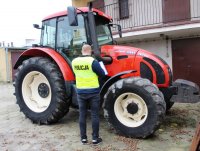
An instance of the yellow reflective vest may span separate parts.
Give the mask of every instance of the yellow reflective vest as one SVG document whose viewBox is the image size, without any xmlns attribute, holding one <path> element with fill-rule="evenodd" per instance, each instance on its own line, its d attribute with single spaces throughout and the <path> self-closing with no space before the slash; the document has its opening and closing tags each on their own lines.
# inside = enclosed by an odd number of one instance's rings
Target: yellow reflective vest
<svg viewBox="0 0 200 151">
<path fill-rule="evenodd" d="M 99 86 L 98 76 L 97 76 L 95 72 L 93 72 L 92 68 L 92 64 L 94 60 L 95 59 L 89 56 L 85 56 L 87 57 L 79 57 L 73 60 L 72 63 L 72 67 L 75 74 L 76 80 L 76 87 L 79 89 L 85 89 L 98 88 Z"/>
</svg>

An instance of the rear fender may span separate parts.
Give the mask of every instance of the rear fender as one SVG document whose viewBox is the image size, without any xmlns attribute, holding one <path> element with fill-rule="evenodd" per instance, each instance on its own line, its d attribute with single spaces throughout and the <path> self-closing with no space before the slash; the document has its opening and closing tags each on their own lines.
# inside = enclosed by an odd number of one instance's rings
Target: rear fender
<svg viewBox="0 0 200 151">
<path fill-rule="evenodd" d="M 74 75 L 70 66 L 67 62 L 59 53 L 54 50 L 50 48 L 43 48 L 39 47 L 37 48 L 33 48 L 29 49 L 22 53 L 20 57 L 18 59 L 14 67 L 14 69 L 16 69 L 21 65 L 23 61 L 32 57 L 34 57 L 38 56 L 51 58 L 58 66 L 59 67 L 61 72 L 63 76 L 65 81 L 74 81 L 75 79 Z"/>
</svg>

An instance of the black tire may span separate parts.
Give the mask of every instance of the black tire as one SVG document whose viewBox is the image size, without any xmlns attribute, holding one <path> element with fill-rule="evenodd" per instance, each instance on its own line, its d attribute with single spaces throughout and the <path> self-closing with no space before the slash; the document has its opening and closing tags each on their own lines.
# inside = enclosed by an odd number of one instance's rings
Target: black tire
<svg viewBox="0 0 200 151">
<path fill-rule="evenodd" d="M 138 77 L 130 77 L 132 78 L 122 79 L 110 86 L 107 92 L 104 97 L 105 104 L 104 105 L 104 114 L 110 124 L 114 127 L 117 132 L 127 137 L 145 138 L 149 136 L 155 132 L 159 127 L 165 116 L 166 106 L 164 99 L 162 94 L 157 87 L 157 86 L 150 82 L 149 80 Z M 146 119 L 142 117 L 141 120 L 145 119 L 141 125 L 135 126 L 124 125 L 124 123 L 121 123 L 117 117 L 115 111 L 114 106 L 117 99 L 121 96 L 126 93 L 130 93 L 137 96 L 137 95 L 142 98 L 146 105 L 148 115 L 146 115 Z M 137 112 L 138 114 L 139 112 L 140 108 Z M 135 113 L 131 113 L 132 116 Z M 128 105 L 126 109 L 128 110 Z M 126 99 L 126 96 L 125 98 L 122 99 Z"/>
<path fill-rule="evenodd" d="M 167 88 L 162 88 L 159 90 L 163 93 L 166 104 L 166 111 L 170 110 L 171 108 L 174 104 L 175 103 L 170 101 L 170 100 L 173 94 L 171 93 L 173 92 L 169 92 L 171 91 Z"/>
<path fill-rule="evenodd" d="M 170 110 L 174 104 L 174 102 L 171 102 L 169 101 L 171 98 L 169 100 L 165 99 L 166 105 L 166 112 Z"/>
<path fill-rule="evenodd" d="M 17 104 L 19 105 L 20 109 L 25 115 L 27 117 L 34 123 L 43 124 L 49 124 L 54 123 L 61 119 L 69 110 L 70 101 L 66 96 L 65 86 L 63 77 L 59 69 L 55 63 L 49 59 L 48 58 L 38 57 L 34 57 L 24 61 L 18 68 L 18 70 L 16 74 L 15 75 L 15 83 L 14 81 L 16 100 L 17 98 Z M 22 92 L 22 86 L 26 84 L 25 82 L 23 83 L 24 80 L 27 75 L 32 73 L 34 72 L 38 72 L 39 74 L 41 73 L 45 76 L 48 81 L 50 86 L 49 91 L 51 92 L 49 104 L 44 111 L 40 112 L 37 112 L 32 109 L 28 107 L 24 99 L 23 95 L 26 92 Z M 38 86 L 37 91 L 35 87 L 35 91 L 39 92 L 39 88 Z M 42 101 L 38 99 L 37 99 L 37 101 Z M 31 93 L 33 93 L 32 91 L 31 89 Z M 45 94 L 49 95 L 48 93 Z"/>
</svg>

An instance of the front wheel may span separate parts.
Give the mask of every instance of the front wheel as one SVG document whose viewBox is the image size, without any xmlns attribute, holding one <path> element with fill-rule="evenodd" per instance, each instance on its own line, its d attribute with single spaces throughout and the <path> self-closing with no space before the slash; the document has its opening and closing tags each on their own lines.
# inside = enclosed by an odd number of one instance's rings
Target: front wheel
<svg viewBox="0 0 200 151">
<path fill-rule="evenodd" d="M 109 123 L 120 133 L 128 137 L 144 138 L 154 133 L 159 127 L 161 123 L 165 116 L 166 105 L 162 94 L 157 87 L 148 80 L 147 79 L 143 79 L 139 77 L 131 77 L 133 78 L 122 79 L 111 85 L 104 97 L 105 101 L 104 108 L 105 113 Z"/>
</svg>

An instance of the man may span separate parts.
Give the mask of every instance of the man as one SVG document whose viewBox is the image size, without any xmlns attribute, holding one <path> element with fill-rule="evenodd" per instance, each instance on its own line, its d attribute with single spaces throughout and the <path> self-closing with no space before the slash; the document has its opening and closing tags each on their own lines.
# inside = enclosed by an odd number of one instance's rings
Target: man
<svg viewBox="0 0 200 151">
<path fill-rule="evenodd" d="M 87 104 L 89 103 L 91 108 L 92 130 L 93 128 L 92 137 L 92 142 L 95 146 L 96 145 L 102 142 L 102 140 L 99 136 L 99 114 L 100 98 L 99 91 L 100 93 L 100 88 L 99 84 L 98 77 L 104 77 L 105 75 L 104 71 L 101 67 L 98 61 L 91 57 L 92 51 L 91 46 L 86 44 L 82 46 L 82 56 L 74 59 L 72 62 L 72 67 L 75 74 L 76 80 L 76 84 L 77 96 L 79 107 L 79 114 L 80 112 L 79 119 L 79 124 L 80 128 L 81 140 L 82 144 L 88 144 L 86 129 Z"/>
</svg>

